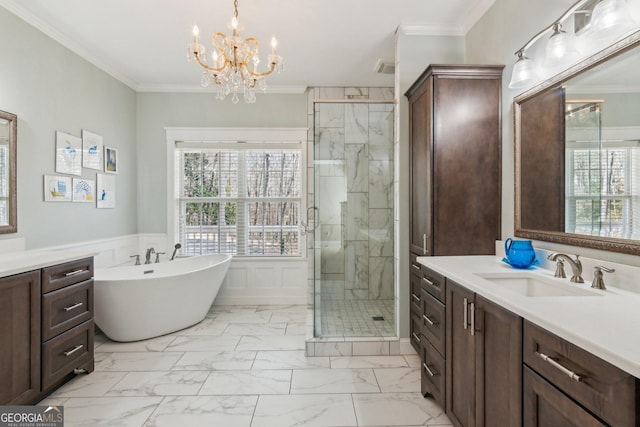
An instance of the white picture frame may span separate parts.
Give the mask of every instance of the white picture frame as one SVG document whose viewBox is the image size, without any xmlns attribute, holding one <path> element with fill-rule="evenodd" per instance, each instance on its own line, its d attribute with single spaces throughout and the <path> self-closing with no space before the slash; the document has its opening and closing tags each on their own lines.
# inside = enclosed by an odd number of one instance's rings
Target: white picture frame
<svg viewBox="0 0 640 427">
<path fill-rule="evenodd" d="M 56 130 L 56 153 L 55 170 L 57 173 L 81 176 L 82 160 L 82 142 L 81 138 L 62 132 Z"/>
<path fill-rule="evenodd" d="M 102 170 L 103 164 L 102 158 L 103 154 L 103 138 L 102 136 L 83 129 L 82 132 L 82 167 L 92 169 Z"/>
<path fill-rule="evenodd" d="M 97 208 L 102 209 L 110 209 L 115 208 L 116 192 L 116 177 L 112 174 L 97 174 L 97 183 L 96 192 Z"/>
<path fill-rule="evenodd" d="M 104 146 L 104 172 L 107 173 L 116 174 L 118 171 L 118 162 L 117 149 L 112 147 Z"/>
<path fill-rule="evenodd" d="M 50 175 L 44 175 L 43 183 L 44 201 L 47 202 L 72 202 L 72 178 L 70 177 Z"/>
<path fill-rule="evenodd" d="M 72 197 L 73 202 L 89 203 L 93 203 L 95 200 L 95 181 L 93 180 L 81 178 L 73 178 L 72 183 L 73 192 Z"/>
</svg>

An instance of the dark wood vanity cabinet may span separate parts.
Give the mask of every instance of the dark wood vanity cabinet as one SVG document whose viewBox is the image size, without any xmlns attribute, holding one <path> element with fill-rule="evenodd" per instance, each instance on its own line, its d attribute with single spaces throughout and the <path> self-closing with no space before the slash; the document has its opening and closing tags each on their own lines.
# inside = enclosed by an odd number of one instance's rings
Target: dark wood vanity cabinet
<svg viewBox="0 0 640 427">
<path fill-rule="evenodd" d="M 41 342 L 40 333 L 41 305 L 40 270 L 0 278 L 0 405 L 21 405 L 32 403 L 40 393 L 40 348 Z"/>
<path fill-rule="evenodd" d="M 522 319 L 516 315 L 447 279 L 446 283 L 447 297 L 447 348 L 446 369 L 447 413 L 452 422 L 458 426 L 509 426 L 516 427 L 522 424 L 521 398 L 522 392 Z"/>
<path fill-rule="evenodd" d="M 638 413 L 640 394 L 640 380 L 605 361 L 530 322 L 525 321 L 523 331 L 523 356 L 525 377 L 524 392 L 524 426 L 547 426 L 552 425 L 575 426 L 594 426 L 609 425 L 619 427 L 640 426 L 640 418 Z"/>
<path fill-rule="evenodd" d="M 90 372 L 94 370 L 93 343 L 94 326 L 93 317 L 93 258 L 86 258 L 0 279 L 0 405 L 23 405 L 34 404 L 51 391 L 72 377 L 76 368 Z"/>
</svg>

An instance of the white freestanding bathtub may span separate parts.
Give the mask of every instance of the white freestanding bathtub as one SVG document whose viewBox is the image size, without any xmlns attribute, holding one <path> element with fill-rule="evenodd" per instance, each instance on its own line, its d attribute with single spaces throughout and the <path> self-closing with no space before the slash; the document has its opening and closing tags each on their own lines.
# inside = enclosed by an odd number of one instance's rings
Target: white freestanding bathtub
<svg viewBox="0 0 640 427">
<path fill-rule="evenodd" d="M 228 269 L 231 259 L 230 255 L 201 255 L 159 263 L 131 266 L 96 269 L 94 275 L 94 315 L 97 326 L 112 340 L 125 342 L 147 339 L 180 330 L 202 321 L 210 308 L 219 290 Z"/>
</svg>

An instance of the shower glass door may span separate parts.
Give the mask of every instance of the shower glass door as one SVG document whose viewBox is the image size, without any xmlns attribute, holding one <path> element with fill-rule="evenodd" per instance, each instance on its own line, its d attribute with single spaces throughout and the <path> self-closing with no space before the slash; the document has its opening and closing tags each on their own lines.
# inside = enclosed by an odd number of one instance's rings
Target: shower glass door
<svg viewBox="0 0 640 427">
<path fill-rule="evenodd" d="M 314 240 L 314 336 L 321 337 L 395 336 L 394 289 L 394 198 L 393 190 L 394 162 L 393 128 L 394 105 L 390 103 L 350 102 L 315 102 L 314 107 L 314 211 L 315 219 Z"/>
</svg>

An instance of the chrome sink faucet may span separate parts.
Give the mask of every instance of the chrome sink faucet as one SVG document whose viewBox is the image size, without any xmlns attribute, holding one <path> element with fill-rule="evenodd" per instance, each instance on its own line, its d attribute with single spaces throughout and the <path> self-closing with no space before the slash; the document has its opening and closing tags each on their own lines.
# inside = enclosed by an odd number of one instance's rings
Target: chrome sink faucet
<svg viewBox="0 0 640 427">
<path fill-rule="evenodd" d="M 578 254 L 574 260 L 569 255 L 562 253 L 553 252 L 547 256 L 548 259 L 554 261 L 558 262 L 558 264 L 555 276 L 558 277 L 564 277 L 563 263 L 561 262 L 566 261 L 572 269 L 572 276 L 569 282 L 578 283 L 585 283 L 581 275 L 582 273 L 582 264 L 579 258 Z"/>
<path fill-rule="evenodd" d="M 153 247 L 150 248 L 146 250 L 145 259 L 145 264 L 150 264 L 151 262 L 151 255 L 155 253 L 155 251 Z"/>
</svg>

